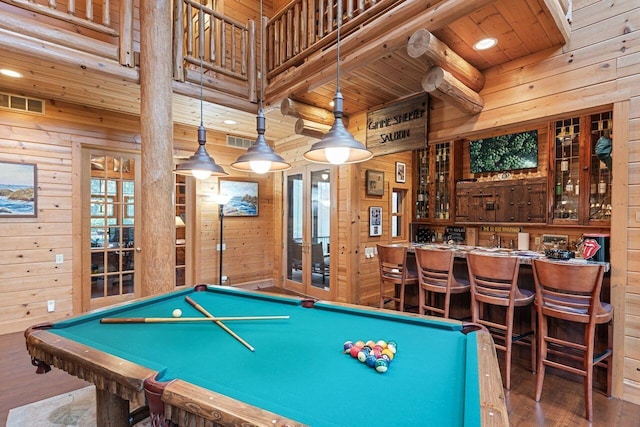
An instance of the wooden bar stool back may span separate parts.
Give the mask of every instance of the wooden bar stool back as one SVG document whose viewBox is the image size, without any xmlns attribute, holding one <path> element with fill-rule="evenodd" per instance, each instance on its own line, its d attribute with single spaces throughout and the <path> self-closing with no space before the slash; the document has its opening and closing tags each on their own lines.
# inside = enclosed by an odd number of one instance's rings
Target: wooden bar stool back
<svg viewBox="0 0 640 427">
<path fill-rule="evenodd" d="M 483 325 L 488 328 L 494 338 L 496 348 L 505 352 L 505 388 L 510 390 L 510 379 L 512 348 L 513 342 L 527 342 L 531 347 L 531 355 L 532 371 L 535 372 L 536 343 L 535 338 L 535 310 L 531 309 L 531 330 L 514 332 L 514 315 L 516 307 L 523 307 L 531 304 L 535 297 L 535 292 L 518 288 L 519 259 L 516 257 L 482 255 L 473 253 L 468 253 L 467 258 L 470 284 L 472 321 Z M 484 308 L 485 304 L 504 307 L 504 315 L 497 319 L 497 313 L 489 313 Z"/>
<path fill-rule="evenodd" d="M 404 311 L 405 303 L 405 295 L 407 286 L 418 286 L 418 280 L 416 273 L 407 267 L 407 248 L 403 246 L 387 245 L 382 245 L 378 244 L 377 249 L 379 262 L 380 278 L 380 308 L 384 308 L 385 304 L 390 301 L 395 301 L 397 310 Z"/>
<path fill-rule="evenodd" d="M 419 314 L 439 314 L 446 318 L 449 318 L 450 303 L 451 294 L 456 294 L 468 292 L 470 288 L 469 282 L 455 279 L 453 272 L 454 256 L 453 251 L 430 248 L 416 248 L 415 253 L 419 284 Z M 437 299 L 438 294 L 444 294 L 444 303 L 439 305 Z"/>
<path fill-rule="evenodd" d="M 538 329 L 538 361 L 535 400 L 540 401 L 546 366 L 557 368 L 582 376 L 584 385 L 586 418 L 591 422 L 593 414 L 592 394 L 593 380 L 593 366 L 609 358 L 606 364 L 607 372 L 607 396 L 611 394 L 612 371 L 610 367 L 612 352 L 613 307 L 609 304 L 600 301 L 604 270 L 602 265 L 580 265 L 540 260 L 534 260 L 533 271 L 536 290 L 536 306 L 539 324 Z M 584 326 L 583 340 L 566 337 L 559 337 L 557 333 L 550 333 L 548 322 L 549 318 L 561 319 L 565 321 L 576 322 Z M 608 348 L 595 355 L 595 339 L 596 325 L 608 323 Z M 583 367 L 578 367 L 581 360 Z M 571 360 L 578 362 L 571 364 Z"/>
</svg>

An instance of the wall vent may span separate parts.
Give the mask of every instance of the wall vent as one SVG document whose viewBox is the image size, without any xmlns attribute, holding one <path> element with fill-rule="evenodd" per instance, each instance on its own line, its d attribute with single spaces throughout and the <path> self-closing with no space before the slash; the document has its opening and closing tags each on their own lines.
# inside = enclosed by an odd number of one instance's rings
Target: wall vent
<svg viewBox="0 0 640 427">
<path fill-rule="evenodd" d="M 252 146 L 254 142 L 254 141 L 249 139 L 230 135 L 227 135 L 227 145 L 230 146 L 241 148 L 248 148 Z"/>
<path fill-rule="evenodd" d="M 45 104 L 44 100 L 34 98 L 30 98 L 4 93 L 0 93 L 0 109 L 8 109 L 14 111 L 44 114 L 44 108 Z"/>
</svg>

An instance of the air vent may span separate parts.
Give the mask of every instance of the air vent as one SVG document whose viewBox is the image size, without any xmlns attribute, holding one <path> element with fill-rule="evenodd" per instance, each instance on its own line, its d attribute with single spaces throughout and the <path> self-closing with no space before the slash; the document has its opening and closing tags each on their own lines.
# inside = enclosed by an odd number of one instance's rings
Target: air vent
<svg viewBox="0 0 640 427">
<path fill-rule="evenodd" d="M 44 114 L 44 101 L 39 99 L 31 98 L 3 93 L 0 93 L 0 108 L 15 111 Z"/>
<path fill-rule="evenodd" d="M 253 140 L 248 139 L 240 137 L 229 135 L 227 135 L 227 145 L 230 146 L 242 148 L 248 148 L 252 146 L 253 144 Z"/>
</svg>

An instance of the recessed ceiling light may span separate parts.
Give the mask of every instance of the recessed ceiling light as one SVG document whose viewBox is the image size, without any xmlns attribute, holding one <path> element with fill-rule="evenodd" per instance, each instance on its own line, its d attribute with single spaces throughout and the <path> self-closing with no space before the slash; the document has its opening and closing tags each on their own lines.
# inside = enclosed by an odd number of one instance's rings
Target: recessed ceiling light
<svg viewBox="0 0 640 427">
<path fill-rule="evenodd" d="M 472 47 L 476 50 L 484 50 L 489 49 L 497 45 L 497 39 L 492 37 L 488 37 L 480 40 L 476 42 Z"/>
<path fill-rule="evenodd" d="M 22 74 L 16 71 L 8 69 L 0 69 L 0 74 L 10 77 L 15 78 L 22 78 L 23 76 Z"/>
<path fill-rule="evenodd" d="M 223 123 L 229 125 L 234 125 L 238 123 L 236 121 L 229 119 L 225 119 Z"/>
</svg>

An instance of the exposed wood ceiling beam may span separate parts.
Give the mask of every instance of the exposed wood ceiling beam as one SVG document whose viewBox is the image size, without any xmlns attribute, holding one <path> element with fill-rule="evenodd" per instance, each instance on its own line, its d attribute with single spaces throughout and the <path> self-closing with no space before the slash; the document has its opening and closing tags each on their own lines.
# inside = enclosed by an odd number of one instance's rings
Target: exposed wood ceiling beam
<svg viewBox="0 0 640 427">
<path fill-rule="evenodd" d="M 563 39 L 563 44 L 567 44 L 570 40 L 571 30 L 570 24 L 560 3 L 558 0 L 543 0 L 545 5 L 556 25 Z M 569 5 L 566 7 L 571 7 L 569 2 Z"/>
<path fill-rule="evenodd" d="M 496 0 L 445 0 L 422 12 L 415 11 L 416 4 L 423 6 L 422 2 L 405 2 L 389 11 L 369 25 L 341 41 L 341 51 L 343 55 L 339 68 L 346 73 L 364 66 L 389 54 L 400 48 L 405 48 L 409 35 L 422 28 L 433 31 L 455 21 L 455 20 L 491 3 Z M 271 81 L 265 92 L 268 102 L 274 102 L 284 96 L 302 95 L 335 79 L 336 59 L 336 46 L 334 45 L 312 60 L 286 72 Z M 397 29 L 388 32 L 395 25 Z M 414 17 L 407 21 L 408 16 Z"/>
<path fill-rule="evenodd" d="M 309 122 L 314 122 L 318 124 L 331 125 L 335 120 L 333 112 L 325 109 L 294 100 L 290 98 L 286 98 L 282 100 L 280 108 L 281 114 L 285 116 L 290 116 L 303 119 Z M 343 122 L 345 126 L 348 126 L 348 117 L 343 115 Z"/>
<path fill-rule="evenodd" d="M 485 82 L 485 78 L 483 74 L 432 34 L 427 29 L 420 29 L 412 34 L 407 47 L 407 51 L 410 57 L 415 58 L 423 58 L 425 62 L 426 67 L 438 66 L 448 71 L 467 87 L 478 93 L 483 87 Z"/>
<path fill-rule="evenodd" d="M 482 111 L 485 103 L 478 93 L 467 87 L 449 72 L 437 66 L 431 68 L 421 83 L 424 90 L 433 96 L 443 100 L 470 114 L 476 114 Z"/>
<path fill-rule="evenodd" d="M 294 130 L 296 134 L 314 138 L 316 139 L 320 139 L 330 130 L 330 126 L 325 124 L 318 123 L 300 118 L 295 123 Z"/>
</svg>

